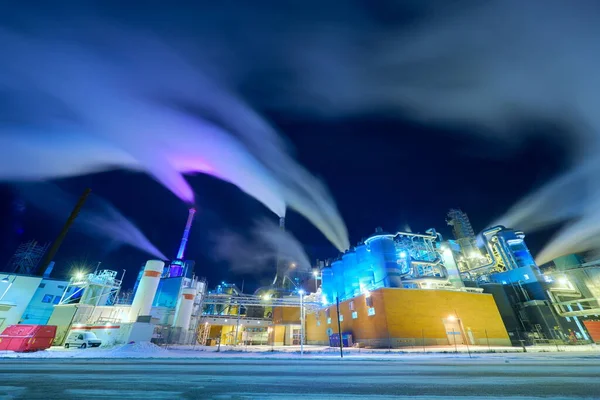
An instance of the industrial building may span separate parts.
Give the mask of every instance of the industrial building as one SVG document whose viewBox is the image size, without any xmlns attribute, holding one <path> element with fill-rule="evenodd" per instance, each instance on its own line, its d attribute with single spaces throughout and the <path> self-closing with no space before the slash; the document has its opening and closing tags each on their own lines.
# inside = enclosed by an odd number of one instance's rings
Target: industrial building
<svg viewBox="0 0 600 400">
<path fill-rule="evenodd" d="M 185 252 L 195 212 L 191 207 L 176 259 L 167 264 L 159 260 L 149 260 L 142 266 L 135 285 L 135 293 L 130 304 L 120 303 L 118 295 L 121 289 L 122 280 L 115 271 L 104 270 L 72 277 L 65 294 L 53 311 L 48 323 L 58 326 L 55 344 L 61 344 L 72 329 L 93 331 L 107 345 L 132 341 L 153 341 L 157 343 L 196 343 L 202 300 L 205 292 L 205 282 L 193 275 L 194 262 L 184 259 Z"/>
</svg>

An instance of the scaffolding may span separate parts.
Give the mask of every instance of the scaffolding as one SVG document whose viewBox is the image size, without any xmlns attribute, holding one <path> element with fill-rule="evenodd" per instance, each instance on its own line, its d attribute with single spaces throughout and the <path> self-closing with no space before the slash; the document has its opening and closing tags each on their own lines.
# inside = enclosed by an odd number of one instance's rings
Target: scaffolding
<svg viewBox="0 0 600 400">
<path fill-rule="evenodd" d="M 61 299 L 59 304 L 70 304 L 75 303 L 86 304 L 96 306 L 115 305 L 119 291 L 121 286 L 122 280 L 116 278 L 117 272 L 110 270 L 102 270 L 96 273 L 72 277 Z"/>
<path fill-rule="evenodd" d="M 33 240 L 20 244 L 11 258 L 8 263 L 6 270 L 15 273 L 29 275 L 34 273 L 40 261 L 48 249 L 50 244 L 51 243 L 41 244 L 34 240 Z"/>
</svg>

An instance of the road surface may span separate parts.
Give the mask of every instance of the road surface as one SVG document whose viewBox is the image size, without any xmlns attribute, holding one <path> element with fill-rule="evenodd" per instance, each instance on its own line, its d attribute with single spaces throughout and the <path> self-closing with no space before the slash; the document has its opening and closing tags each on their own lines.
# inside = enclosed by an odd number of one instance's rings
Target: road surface
<svg viewBox="0 0 600 400">
<path fill-rule="evenodd" d="M 0 359 L 0 399 L 210 399 L 361 399 L 372 398 L 380 400 L 392 398 L 419 399 L 450 399 L 495 398 L 530 399 L 543 397 L 547 399 L 600 398 L 600 360 L 597 356 L 531 359 L 496 355 L 498 357 L 400 359 L 393 361 L 375 360 L 263 359 L 225 358 L 177 359 Z"/>
</svg>

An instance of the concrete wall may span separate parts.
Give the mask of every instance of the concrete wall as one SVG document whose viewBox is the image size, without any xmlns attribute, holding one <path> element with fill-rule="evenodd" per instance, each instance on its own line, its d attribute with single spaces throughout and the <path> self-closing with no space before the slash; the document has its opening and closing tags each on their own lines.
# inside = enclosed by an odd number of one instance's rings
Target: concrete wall
<svg viewBox="0 0 600 400">
<path fill-rule="evenodd" d="M 382 288 L 370 294 L 370 301 L 363 295 L 340 303 L 341 327 L 343 332 L 351 332 L 354 341 L 370 347 L 394 347 L 442 345 L 449 345 L 444 322 L 451 316 L 457 316 L 460 321 L 464 337 L 470 338 L 470 342 L 480 345 L 496 345 L 510 345 L 510 341 L 495 303 L 491 295 L 453 291 Z M 308 344 L 323 344 L 329 341 L 327 331 L 338 333 L 336 306 L 321 309 L 317 314 L 308 314 L 306 323 L 307 339 Z M 370 308 L 367 301 L 373 306 Z"/>
<path fill-rule="evenodd" d="M 21 275 L 0 273 L 0 297 L 3 297 L 0 301 L 0 333 L 8 326 L 19 323 L 24 312 L 31 301 L 43 277 L 27 276 Z"/>
<path fill-rule="evenodd" d="M 47 324 L 55 306 L 59 302 L 69 282 L 67 281 L 48 279 L 43 279 L 39 285 L 23 314 L 21 318 L 21 324 Z"/>
</svg>

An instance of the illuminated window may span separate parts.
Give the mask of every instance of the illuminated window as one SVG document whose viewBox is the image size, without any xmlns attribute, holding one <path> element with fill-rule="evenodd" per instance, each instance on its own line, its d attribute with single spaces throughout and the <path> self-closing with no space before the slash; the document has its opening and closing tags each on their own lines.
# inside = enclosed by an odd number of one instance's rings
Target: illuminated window
<svg viewBox="0 0 600 400">
<path fill-rule="evenodd" d="M 353 311 L 355 310 L 354 301 L 350 301 L 349 306 L 350 310 Z"/>
<path fill-rule="evenodd" d="M 358 315 L 359 314 L 355 311 L 353 312 L 352 313 L 352 317 L 353 319 L 357 319 Z"/>
<path fill-rule="evenodd" d="M 320 320 L 317 320 L 317 321 L 316 325 L 319 326 L 321 325 Z"/>
<path fill-rule="evenodd" d="M 372 296 L 369 296 L 365 298 L 367 307 L 373 307 L 373 301 Z"/>
<path fill-rule="evenodd" d="M 342 322 L 343 320 L 343 315 L 340 315 L 339 317 L 339 321 Z"/>
<path fill-rule="evenodd" d="M 53 298 L 53 296 L 48 294 L 44 295 L 44 296 L 42 300 L 43 303 L 51 303 Z"/>
<path fill-rule="evenodd" d="M 524 278 L 525 280 L 529 280 L 529 275 L 528 274 L 524 274 Z"/>
<path fill-rule="evenodd" d="M 331 324 L 331 319 L 329 316 L 327 319 L 327 324 Z"/>
<path fill-rule="evenodd" d="M 371 316 L 375 315 L 375 309 L 372 307 L 371 306 L 368 310 L 368 315 Z"/>
</svg>

